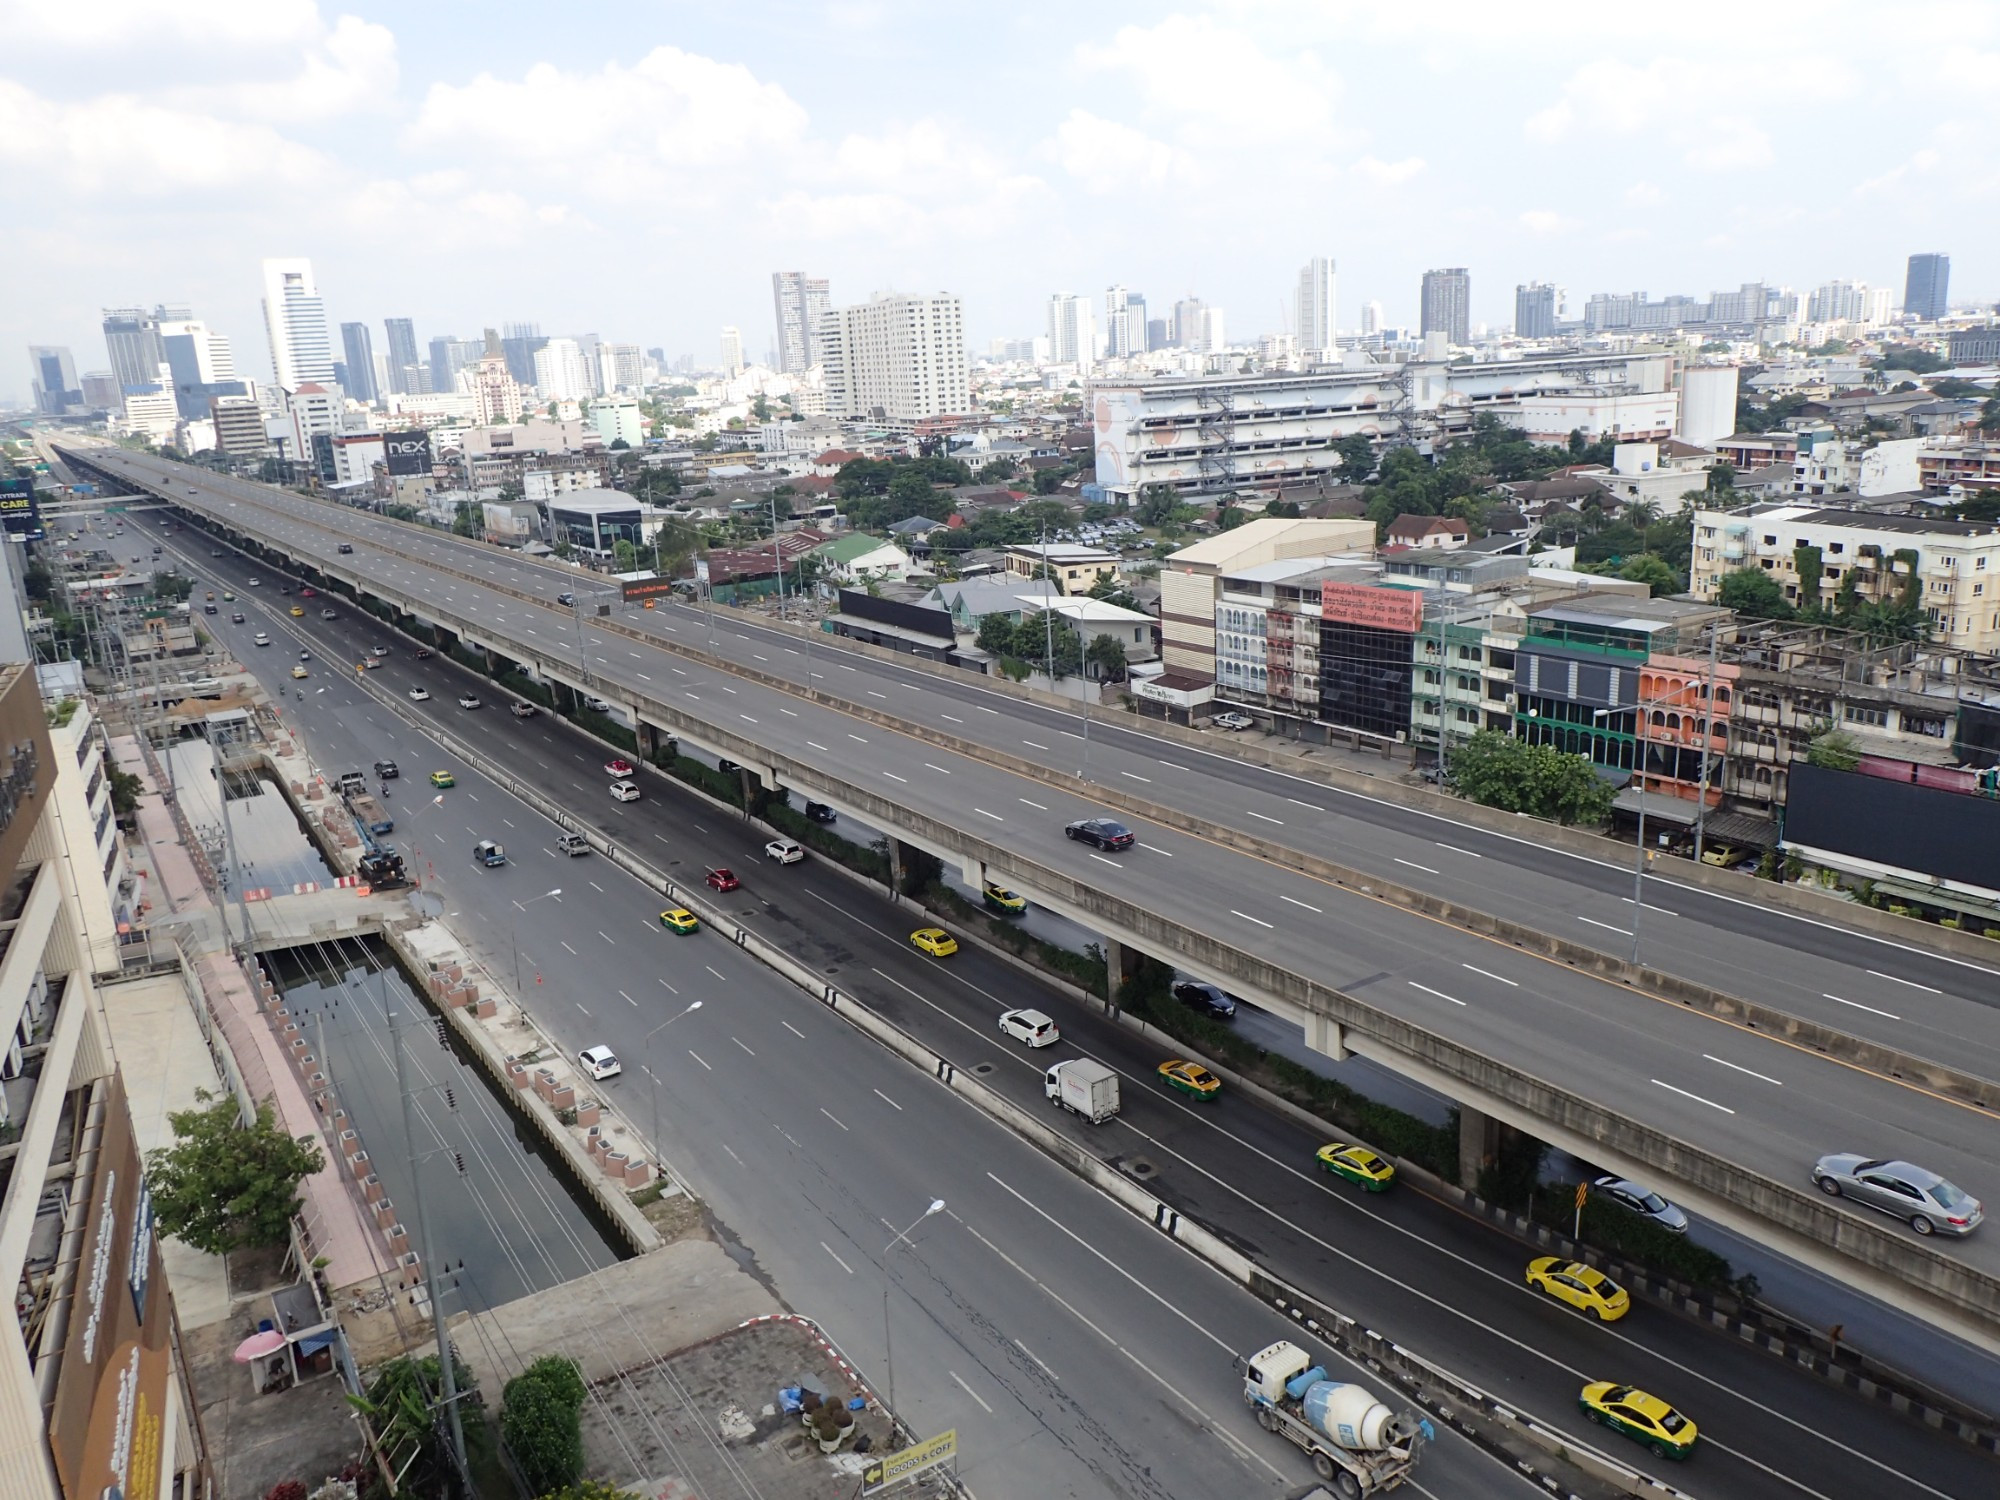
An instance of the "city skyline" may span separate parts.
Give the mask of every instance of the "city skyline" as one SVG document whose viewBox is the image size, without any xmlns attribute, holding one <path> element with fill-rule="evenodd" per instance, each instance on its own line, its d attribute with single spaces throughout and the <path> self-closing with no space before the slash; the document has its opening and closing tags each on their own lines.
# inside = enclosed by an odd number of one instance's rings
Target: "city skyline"
<svg viewBox="0 0 2000 1500">
<path fill-rule="evenodd" d="M 1952 251 L 1955 300 L 1990 300 L 2000 276 L 1983 244 L 1995 186 L 1976 148 L 1997 108 L 1976 89 L 1940 87 L 2000 44 L 1996 17 L 1955 13 L 1946 50 L 1917 19 L 1885 36 L 1878 65 L 1888 79 L 1926 80 L 1943 113 L 1844 144 L 1841 174 L 1773 213 L 1768 186 L 1824 150 L 1823 127 L 1687 55 L 1625 62 L 1640 20 L 1551 5 L 1552 27 L 1591 15 L 1591 47 L 1553 50 L 1469 5 L 1434 25 L 1325 16 L 1313 9 L 1093 16 L 1046 65 L 1044 15 L 1031 5 L 981 35 L 983 63 L 1011 108 L 882 110 L 894 71 L 943 60 L 953 43 L 895 3 L 770 21 L 689 13 L 668 25 L 615 2 L 528 58 L 427 14 L 260 8 L 213 0 L 193 19 L 132 6 L 110 48 L 63 16 L 13 6 L 8 161 L 37 206 L 37 227 L 0 251 L 7 274 L 41 293 L 0 310 L 0 342 L 90 348 L 102 306 L 185 300 L 241 348 L 261 341 L 254 268 L 265 257 L 311 258 L 333 323 L 412 316 L 420 340 L 531 311 L 546 328 L 590 329 L 700 357 L 723 325 L 740 326 L 751 358 L 771 346 L 771 273 L 800 266 L 862 300 L 876 289 L 960 297 L 970 348 L 1042 331 L 1051 290 L 1126 284 L 1165 298 L 1195 287 L 1243 339 L 1289 331 L 1299 265 L 1316 254 L 1339 260 L 1339 328 L 1379 300 L 1391 326 L 1416 326 L 1421 271 L 1442 264 L 1471 269 L 1473 326 L 1508 324 L 1517 284 L 1702 296 L 1755 278 L 1804 290 L 1841 278 L 1901 288 L 1907 256 L 1933 244 Z M 1493 172 L 1443 111 L 1370 109 L 1413 88 L 1436 90 L 1494 118 L 1490 139 L 1519 170 Z M 1865 83 L 1833 58 L 1801 59 L 1817 98 L 1853 98 Z M 1306 209 L 1244 220 L 1226 205 L 1278 194 Z M 1687 34 L 1732 23 L 1729 11 L 1694 6 Z M 117 164 L 90 157 L 84 139 L 121 142 Z M 1246 173 L 1234 145 L 1274 161 Z M 227 211 L 198 208 L 229 183 Z"/>
</svg>

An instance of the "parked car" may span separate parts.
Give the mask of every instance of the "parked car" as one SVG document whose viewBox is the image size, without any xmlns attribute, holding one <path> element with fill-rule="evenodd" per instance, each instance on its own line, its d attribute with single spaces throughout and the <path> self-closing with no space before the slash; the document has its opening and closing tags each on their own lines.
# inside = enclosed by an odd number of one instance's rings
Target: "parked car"
<svg viewBox="0 0 2000 1500">
<path fill-rule="evenodd" d="M 1096 817 L 1071 822 L 1064 827 L 1067 838 L 1091 844 L 1100 849 L 1114 852 L 1128 849 L 1136 843 L 1135 837 L 1128 827 L 1110 818 Z"/>
<path fill-rule="evenodd" d="M 805 851 L 795 840 L 780 838 L 768 842 L 764 847 L 765 856 L 782 865 L 788 865 L 804 861 Z"/>
<path fill-rule="evenodd" d="M 583 1049 L 579 1054 L 579 1064 L 592 1080 L 601 1081 L 622 1073 L 622 1065 L 609 1047 L 599 1045 Z"/>
<path fill-rule="evenodd" d="M 1236 711 L 1212 715 L 1209 722 L 1213 727 L 1234 732 L 1255 728 L 1255 721 L 1248 715 Z"/>
<path fill-rule="evenodd" d="M 1038 1048 L 1051 1045 L 1060 1040 L 1060 1032 L 1054 1020 L 1046 1014 L 1034 1009 L 1013 1009 L 1002 1013 L 998 1021 L 998 1028 L 1005 1035 L 1031 1048 Z"/>
<path fill-rule="evenodd" d="M 635 782 L 628 780 L 619 780 L 610 783 L 609 790 L 614 799 L 622 803 L 641 800 L 641 790 Z"/>
<path fill-rule="evenodd" d="M 1684 1212 L 1656 1192 L 1628 1180 L 1606 1176 L 1596 1180 L 1593 1189 L 1630 1211 L 1648 1219 L 1672 1233 L 1681 1234 L 1686 1232 L 1689 1223 Z"/>
<path fill-rule="evenodd" d="M 1237 1012 L 1237 1001 L 1212 983 L 1195 980 L 1176 980 L 1171 987 L 1171 993 L 1176 1000 L 1214 1019 L 1233 1019 Z"/>
<path fill-rule="evenodd" d="M 1813 1169 L 1812 1180 L 1826 1195 L 1847 1198 L 1904 1220 L 1921 1236 L 1936 1233 L 1967 1235 L 1984 1219 L 1981 1203 L 1932 1171 L 1903 1161 L 1867 1158 L 1851 1152 L 1821 1157 Z"/>
</svg>

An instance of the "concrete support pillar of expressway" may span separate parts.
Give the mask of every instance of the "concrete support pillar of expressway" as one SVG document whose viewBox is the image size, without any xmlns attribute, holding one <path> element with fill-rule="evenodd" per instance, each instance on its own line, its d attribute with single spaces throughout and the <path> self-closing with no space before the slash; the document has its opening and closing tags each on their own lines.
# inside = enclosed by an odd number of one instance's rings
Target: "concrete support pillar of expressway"
<svg viewBox="0 0 2000 1500">
<path fill-rule="evenodd" d="M 657 727 L 639 718 L 635 723 L 635 733 L 638 752 L 641 758 L 650 762 L 657 762 L 662 737 Z"/>
<path fill-rule="evenodd" d="M 901 893 L 903 870 L 902 841 L 890 835 L 886 840 L 888 848 L 889 876 L 890 893 L 893 898 Z"/>
<path fill-rule="evenodd" d="M 1124 945 L 1114 937 L 1105 936 L 1102 944 L 1106 963 L 1107 1009 L 1113 1015 L 1118 1014 L 1120 993 L 1127 976 L 1126 951 Z"/>
<path fill-rule="evenodd" d="M 1469 1106 L 1460 1103 L 1459 1184 L 1469 1190 L 1475 1188 L 1480 1172 L 1496 1160 L 1499 1147 L 1500 1122 Z"/>
<path fill-rule="evenodd" d="M 1304 1032 L 1308 1046 L 1336 1061 L 1347 1061 L 1352 1055 L 1345 1044 L 1344 1028 L 1330 1017 L 1314 1014 L 1307 1017 Z"/>
</svg>

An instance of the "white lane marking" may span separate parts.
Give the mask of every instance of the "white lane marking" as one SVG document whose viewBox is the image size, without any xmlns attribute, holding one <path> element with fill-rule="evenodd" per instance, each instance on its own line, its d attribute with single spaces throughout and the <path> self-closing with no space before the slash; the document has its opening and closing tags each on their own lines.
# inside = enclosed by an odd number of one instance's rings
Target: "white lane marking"
<svg viewBox="0 0 2000 1500">
<path fill-rule="evenodd" d="M 864 690 L 869 696 L 873 696 L 886 701 L 888 695 L 875 690 Z"/>
<path fill-rule="evenodd" d="M 1941 994 L 1942 991 L 1933 987 L 1895 975 L 1870 969 L 1867 972 L 1875 977 L 1885 979 L 1933 994 Z"/>
<path fill-rule="evenodd" d="M 993 1414 L 994 1409 L 969 1386 L 955 1371 L 947 1370 L 950 1377 L 990 1415 Z"/>
<path fill-rule="evenodd" d="M 864 738 L 850 732 L 846 737 L 858 743 L 866 744 L 869 742 Z"/>
<path fill-rule="evenodd" d="M 779 712 L 787 716 L 796 718 L 800 716 L 794 711 L 786 708 L 780 707 Z"/>
<path fill-rule="evenodd" d="M 1414 981 L 1406 981 L 1411 987 L 1459 1006 L 1466 1007 L 1467 1003 L 1454 997 Z"/>
<path fill-rule="evenodd" d="M 903 784 L 907 784 L 907 778 L 901 776 L 891 772 L 884 771 L 882 774 L 889 778 L 897 781 Z"/>
<path fill-rule="evenodd" d="M 825 752 L 828 747 L 813 741 L 806 741 L 809 747 Z"/>
<path fill-rule="evenodd" d="M 790 1022 L 780 1021 L 783 1026 L 801 1039 L 805 1039 L 805 1034 L 789 1023 Z"/>
<path fill-rule="evenodd" d="M 751 716 L 739 713 L 739 717 L 745 721 L 756 725 L 759 721 Z"/>
<path fill-rule="evenodd" d="M 1046 751 L 1049 747 L 1043 744 L 1029 740 L 1023 739 L 1023 744 L 1035 749 Z"/>
<path fill-rule="evenodd" d="M 717 684 L 723 691 L 732 695 L 737 695 L 737 690 L 722 684 Z"/>
<path fill-rule="evenodd" d="M 1281 895 L 1280 899 L 1288 903 L 1319 914 L 1324 914 L 1322 909 L 1309 903 L 1286 896 Z"/>
<path fill-rule="evenodd" d="M 941 714 L 942 718 L 950 722 L 964 724 L 965 720 L 949 714 Z"/>
<path fill-rule="evenodd" d="M 827 1118 L 844 1131 L 849 1130 L 842 1122 L 823 1107 L 821 1107 L 819 1112 L 826 1116 Z"/>
<path fill-rule="evenodd" d="M 1710 1107 L 1726 1114 L 1735 1115 L 1735 1110 L 1655 1078 L 1650 1080 L 1654 1085 Z"/>
<path fill-rule="evenodd" d="M 1133 780 L 1146 784 L 1151 784 L 1151 779 L 1128 771 L 1121 771 L 1121 775 Z"/>
<path fill-rule="evenodd" d="M 689 1049 L 689 1055 L 708 1071 L 713 1071 L 712 1066 L 706 1063 L 705 1059 L 701 1058 L 699 1054 L 694 1052 L 692 1049 Z"/>
<path fill-rule="evenodd" d="M 1849 1007 L 1854 1008 L 1889 1019 L 1901 1021 L 1900 1015 L 1837 996 L 1830 993 L 1823 993 L 1823 997 Z"/>
<path fill-rule="evenodd" d="M 1060 1380 L 1051 1367 L 1031 1350 L 1017 1337 L 1014 1341 L 1016 1346 L 1047 1374 L 1053 1380 Z"/>
<path fill-rule="evenodd" d="M 1112 866 L 1114 868 L 1122 869 L 1122 864 L 1103 855 L 1093 852 L 1089 856 L 1094 859 Z"/>
<path fill-rule="evenodd" d="M 707 971 L 719 980 L 726 982 L 726 977 L 710 965 L 704 965 Z"/>
<path fill-rule="evenodd" d="M 602 930 L 598 930 L 598 936 L 608 945 L 615 945 L 614 941 L 607 936 Z"/>
<path fill-rule="evenodd" d="M 671 841 L 666 838 L 665 836 L 656 832 L 653 836 L 664 844 L 670 844 Z"/>
<path fill-rule="evenodd" d="M 949 775 L 953 774 L 947 769 L 933 763 L 925 762 L 924 765 L 929 768 L 942 774 Z"/>
<path fill-rule="evenodd" d="M 1279 826 L 1284 826 L 1283 821 L 1245 808 L 1246 815 Z"/>
<path fill-rule="evenodd" d="M 1324 812 L 1325 808 L 1319 805 L 1307 802 L 1294 798 L 1285 799 L 1291 804 L 1317 812 Z"/>
<path fill-rule="evenodd" d="M 1704 1053 L 1704 1059 L 1736 1071 L 1780 1087 L 1784 1086 L 1783 1081 L 1713 1055 Z"/>
<path fill-rule="evenodd" d="M 1627 936 L 1631 935 L 1631 930 L 1590 918 L 1578 916 L 1578 920 L 1589 924 L 1598 926 Z"/>
<path fill-rule="evenodd" d="M 1023 797 L 1016 799 L 1024 804 L 1042 811 L 1047 811 L 1050 809 L 1042 804 L 1037 803 Z"/>
<path fill-rule="evenodd" d="M 592 880 L 587 880 L 587 883 L 591 885 L 593 889 L 597 891 L 601 894 L 605 893 L 605 889 Z"/>
<path fill-rule="evenodd" d="M 995 821 L 1003 822 L 1007 821 L 999 815 L 990 812 L 982 808 L 975 807 L 974 811 Z"/>
<path fill-rule="evenodd" d="M 577 950 L 572 947 L 565 941 L 559 940 L 566 951 L 570 952 L 573 956 L 577 956 Z"/>
<path fill-rule="evenodd" d="M 737 1038 L 732 1035 L 731 1040 L 749 1055 L 755 1056 L 754 1050 Z"/>
<path fill-rule="evenodd" d="M 1274 930 L 1275 924 L 1253 916 L 1235 909 L 1231 909 L 1232 914 L 1269 930 Z"/>
<path fill-rule="evenodd" d="M 1396 857 L 1395 862 L 1430 874 L 1437 875 L 1439 871 L 1431 867 L 1421 865 L 1411 861 Z"/>
<path fill-rule="evenodd" d="M 999 711 L 990 707 L 983 705 L 975 705 L 979 710 L 993 715 L 998 716 Z"/>
<path fill-rule="evenodd" d="M 850 1275 L 854 1274 L 853 1269 L 822 1239 L 820 1243 L 822 1248 L 845 1271 Z"/>
<path fill-rule="evenodd" d="M 915 692 L 921 692 L 922 688 L 916 685 L 905 682 L 896 684 L 906 689 Z"/>
<path fill-rule="evenodd" d="M 1462 967 L 1470 971 L 1501 983 L 1510 987 L 1520 987 L 1517 982 L 1468 963 L 1462 963 Z"/>
<path fill-rule="evenodd" d="M 616 992 L 629 1003 L 636 1008 L 639 1003 L 623 990 L 620 990 Z"/>
<path fill-rule="evenodd" d="M 875 1093 L 893 1108 L 900 1112 L 903 1110 L 903 1107 L 878 1088 L 873 1090 Z"/>
</svg>

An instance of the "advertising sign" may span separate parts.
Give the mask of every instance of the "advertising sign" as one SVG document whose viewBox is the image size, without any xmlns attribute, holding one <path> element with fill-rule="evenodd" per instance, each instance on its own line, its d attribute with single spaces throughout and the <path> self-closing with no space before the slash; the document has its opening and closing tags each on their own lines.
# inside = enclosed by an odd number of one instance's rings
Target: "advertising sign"
<svg viewBox="0 0 2000 1500">
<path fill-rule="evenodd" d="M 673 591 L 673 580 L 662 575 L 639 579 L 621 579 L 622 599 L 626 602 L 655 598 L 669 594 Z"/>
<path fill-rule="evenodd" d="M 1413 634 L 1422 628 L 1423 596 L 1416 590 L 1328 581 L 1322 583 L 1322 614 L 1326 620 Z"/>
<path fill-rule="evenodd" d="M 25 478 L 0 480 L 0 521 L 7 533 L 38 540 L 44 535 L 33 480 Z"/>
<path fill-rule="evenodd" d="M 864 1496 L 874 1495 L 891 1485 L 909 1479 L 956 1457 L 956 1430 L 952 1429 L 870 1465 L 864 1470 L 862 1492 Z"/>
<path fill-rule="evenodd" d="M 389 474 L 399 476 L 428 475 L 432 469 L 432 458 L 429 432 L 422 430 L 409 430 L 383 433 L 386 466 Z"/>
</svg>

